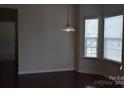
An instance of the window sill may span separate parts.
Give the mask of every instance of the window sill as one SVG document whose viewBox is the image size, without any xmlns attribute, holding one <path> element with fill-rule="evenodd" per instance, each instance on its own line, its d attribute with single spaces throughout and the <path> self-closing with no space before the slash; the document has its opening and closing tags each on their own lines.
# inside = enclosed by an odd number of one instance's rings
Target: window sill
<svg viewBox="0 0 124 93">
<path fill-rule="evenodd" d="M 89 59 L 98 60 L 98 58 L 96 57 L 85 57 L 85 56 L 81 58 L 85 59 Z"/>
<path fill-rule="evenodd" d="M 103 59 L 105 63 L 112 63 L 120 65 L 123 63 L 121 62 L 120 62 L 108 59 L 105 58 Z"/>
<path fill-rule="evenodd" d="M 114 61 L 109 59 L 103 58 L 104 63 L 110 63 L 120 65 L 122 64 L 122 62 Z M 98 60 L 100 58 L 94 57 L 82 57 L 83 59 L 94 60 Z"/>
</svg>

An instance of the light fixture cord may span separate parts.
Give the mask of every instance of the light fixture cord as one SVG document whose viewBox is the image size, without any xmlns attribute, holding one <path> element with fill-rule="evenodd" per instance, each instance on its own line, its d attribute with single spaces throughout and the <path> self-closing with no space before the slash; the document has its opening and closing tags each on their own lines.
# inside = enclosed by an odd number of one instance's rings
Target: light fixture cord
<svg viewBox="0 0 124 93">
<path fill-rule="evenodd" d="M 67 25 L 69 25 L 69 4 L 67 4 Z"/>
</svg>

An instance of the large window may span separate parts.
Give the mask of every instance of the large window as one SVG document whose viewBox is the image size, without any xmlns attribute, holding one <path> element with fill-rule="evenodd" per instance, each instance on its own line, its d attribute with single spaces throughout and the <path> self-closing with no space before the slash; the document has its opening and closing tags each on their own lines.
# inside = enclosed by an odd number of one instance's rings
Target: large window
<svg viewBox="0 0 124 93">
<path fill-rule="evenodd" d="M 118 15 L 120 16 L 116 16 L 104 18 L 104 58 L 119 62 L 123 61 L 122 60 L 122 40 L 123 24 L 123 15 Z"/>
<path fill-rule="evenodd" d="M 84 56 L 87 57 L 97 57 L 97 48 L 98 34 L 98 19 L 85 19 L 85 49 Z"/>
</svg>

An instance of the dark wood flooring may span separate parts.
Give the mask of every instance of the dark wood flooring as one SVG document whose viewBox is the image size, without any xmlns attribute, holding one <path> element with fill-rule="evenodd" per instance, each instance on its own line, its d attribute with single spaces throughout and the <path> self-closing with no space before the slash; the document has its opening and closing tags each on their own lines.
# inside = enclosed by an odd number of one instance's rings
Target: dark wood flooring
<svg viewBox="0 0 124 93">
<path fill-rule="evenodd" d="M 15 61 L 11 60 L 9 61 L 0 61 L 0 88 L 12 88 L 17 86 L 17 75 L 15 69 L 16 69 L 15 66 L 16 68 L 15 64 L 16 66 Z"/>
<path fill-rule="evenodd" d="M 116 86 L 114 81 L 111 81 L 112 83 L 112 85 L 106 84 L 105 85 L 102 81 L 107 81 L 107 82 L 111 80 L 108 79 L 102 76 L 98 75 L 89 74 L 83 73 L 78 73 L 74 71 L 68 71 L 66 72 L 59 72 L 45 73 L 33 74 L 23 75 L 19 75 L 19 78 L 18 87 L 23 88 L 90 88 L 88 87 L 93 88 L 114 88 L 119 87 L 119 88 L 122 86 L 117 85 Z M 98 82 L 101 81 L 101 85 L 99 82 L 98 84 Z M 96 81 L 98 81 L 97 84 Z"/>
</svg>

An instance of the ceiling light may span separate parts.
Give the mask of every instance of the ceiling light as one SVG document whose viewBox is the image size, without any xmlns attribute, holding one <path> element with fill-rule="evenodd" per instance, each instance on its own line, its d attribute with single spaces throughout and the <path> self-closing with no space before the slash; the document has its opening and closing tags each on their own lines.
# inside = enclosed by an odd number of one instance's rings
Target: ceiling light
<svg viewBox="0 0 124 93">
<path fill-rule="evenodd" d="M 69 5 L 67 5 L 67 22 L 66 26 L 62 29 L 62 31 L 67 32 L 74 32 L 76 30 L 70 25 L 69 20 Z"/>
</svg>

